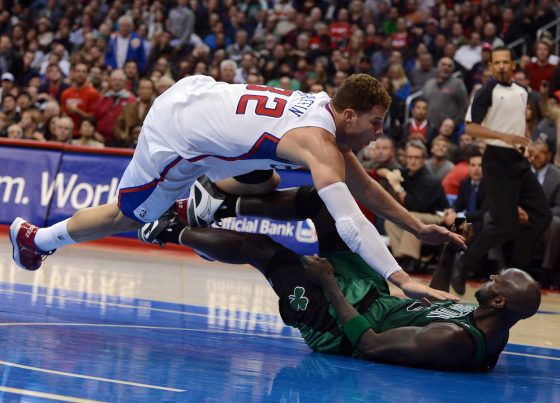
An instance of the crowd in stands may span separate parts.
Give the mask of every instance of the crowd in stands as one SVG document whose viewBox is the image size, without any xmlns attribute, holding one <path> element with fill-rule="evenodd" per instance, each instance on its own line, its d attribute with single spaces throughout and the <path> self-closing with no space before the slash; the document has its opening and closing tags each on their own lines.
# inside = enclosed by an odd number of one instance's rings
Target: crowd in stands
<svg viewBox="0 0 560 403">
<path fill-rule="evenodd" d="M 100 0 L 82 1 L 60 0 L 0 0 L 0 137 L 60 142 L 95 147 L 108 146 L 134 148 L 144 119 L 154 99 L 180 79 L 201 73 L 229 83 L 260 84 L 307 92 L 334 93 L 346 77 L 354 73 L 371 73 L 383 83 L 393 101 L 384 124 L 384 138 L 358 153 L 365 166 L 390 191 L 401 184 L 410 194 L 426 185 L 435 187 L 429 201 L 422 197 L 401 199 L 405 206 L 428 216 L 431 221 L 450 225 L 458 213 L 472 214 L 478 205 L 461 194 L 462 180 L 470 176 L 485 146 L 463 132 L 465 112 L 473 94 L 492 77 L 487 64 L 493 48 L 522 41 L 512 48 L 517 65 L 515 80 L 529 89 L 529 104 L 526 116 L 528 134 L 542 146 L 546 166 L 560 165 L 558 133 L 560 118 L 560 64 L 554 52 L 554 38 L 547 32 L 537 39 L 537 29 L 560 17 L 559 3 L 546 0 L 537 1 L 359 0 Z M 420 257 L 420 245 L 415 245 L 402 255 L 416 262 Z M 402 236 L 390 228 L 393 247 L 402 243 Z M 560 210 L 560 191 L 551 196 L 551 206 Z M 420 90 L 422 94 L 405 110 L 406 99 Z M 413 177 L 410 172 L 422 172 L 422 180 Z M 459 205 L 448 204 L 456 195 Z M 482 213 L 473 215 L 482 222 Z"/>
</svg>

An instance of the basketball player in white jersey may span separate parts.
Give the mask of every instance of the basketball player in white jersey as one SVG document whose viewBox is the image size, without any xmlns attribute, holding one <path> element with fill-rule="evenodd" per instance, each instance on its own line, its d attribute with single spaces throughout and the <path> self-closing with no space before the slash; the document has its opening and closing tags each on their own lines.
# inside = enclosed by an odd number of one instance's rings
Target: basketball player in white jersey
<svg viewBox="0 0 560 403">
<path fill-rule="evenodd" d="M 70 218 L 47 228 L 39 228 L 17 217 L 9 228 L 14 260 L 21 268 L 37 271 L 45 257 L 64 245 L 101 238 L 116 233 L 139 229 L 143 224 L 156 220 L 202 175 L 206 174 L 214 181 L 280 165 L 302 166 L 310 169 L 315 187 L 336 222 L 338 232 L 348 246 L 384 277 L 398 286 L 409 296 L 420 298 L 457 299 L 449 294 L 430 288 L 410 279 L 391 255 L 374 227 L 361 212 L 352 196 L 373 211 L 398 224 L 427 243 L 439 243 L 450 240 L 464 248 L 464 239 L 442 227 L 423 224 L 409 213 L 367 175 L 352 152 L 362 148 L 381 134 L 383 118 L 392 100 L 377 80 L 365 73 L 348 77 L 332 100 L 325 93 L 309 94 L 255 85 L 230 85 L 202 76 L 189 77 L 180 81 L 155 100 L 145 120 L 135 153 L 120 182 L 118 190 L 118 202 L 79 210 Z M 224 191 L 241 194 L 255 191 L 259 186 L 227 179 L 217 183 Z M 209 217 L 219 206 L 219 201 L 203 193 L 203 205 L 210 207 Z M 261 192 L 272 190 L 278 183 L 278 176 L 272 176 L 260 185 Z"/>
</svg>

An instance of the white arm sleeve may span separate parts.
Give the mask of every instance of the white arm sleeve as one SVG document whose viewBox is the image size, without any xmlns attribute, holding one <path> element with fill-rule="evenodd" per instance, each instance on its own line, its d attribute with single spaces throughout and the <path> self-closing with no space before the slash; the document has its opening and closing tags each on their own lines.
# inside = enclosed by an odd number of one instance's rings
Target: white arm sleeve
<svg viewBox="0 0 560 403">
<path fill-rule="evenodd" d="M 358 206 L 345 183 L 341 182 L 337 182 L 318 191 L 328 210 L 335 221 L 337 230 L 342 239 L 352 251 L 360 255 L 366 263 L 386 279 L 401 268 L 389 251 L 375 227 L 366 218 L 360 210 Z"/>
</svg>

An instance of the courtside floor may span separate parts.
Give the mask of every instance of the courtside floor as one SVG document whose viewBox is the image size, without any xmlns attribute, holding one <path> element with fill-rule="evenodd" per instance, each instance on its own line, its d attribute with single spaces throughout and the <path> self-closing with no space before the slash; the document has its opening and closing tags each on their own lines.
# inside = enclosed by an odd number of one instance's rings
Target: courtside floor
<svg viewBox="0 0 560 403">
<path fill-rule="evenodd" d="M 560 294 L 545 293 L 540 313 L 513 329 L 509 344 L 494 371 L 487 374 L 448 373 L 379 364 L 353 359 L 312 353 L 300 339 L 298 331 L 283 325 L 277 312 L 275 296 L 265 279 L 248 266 L 233 266 L 207 262 L 189 253 L 165 250 L 132 248 L 125 249 L 96 245 L 74 246 L 61 250 L 47 260 L 39 271 L 32 273 L 19 269 L 11 262 L 11 247 L 4 231 L 0 236 L 0 402 L 33 402 L 56 401 L 81 402 L 101 401 L 108 402 L 381 402 L 560 402 Z M 470 288 L 465 300 L 473 301 Z"/>
</svg>

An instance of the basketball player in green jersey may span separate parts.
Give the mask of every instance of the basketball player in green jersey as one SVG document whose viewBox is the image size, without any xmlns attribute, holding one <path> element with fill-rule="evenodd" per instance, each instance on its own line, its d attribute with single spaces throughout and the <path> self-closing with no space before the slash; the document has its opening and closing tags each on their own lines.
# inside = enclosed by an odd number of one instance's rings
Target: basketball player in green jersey
<svg viewBox="0 0 560 403">
<path fill-rule="evenodd" d="M 260 196 L 244 196 L 232 201 L 238 215 L 265 216 L 280 219 L 298 219 L 311 218 L 315 224 L 319 242 L 320 257 L 307 257 L 299 256 L 265 235 L 244 233 L 212 228 L 190 228 L 185 226 L 174 212 L 147 226 L 142 229 L 151 233 L 152 238 L 141 237 L 144 241 L 171 242 L 189 246 L 203 256 L 228 263 L 253 265 L 266 276 L 279 298 L 280 315 L 286 324 L 299 329 L 305 341 L 314 351 L 358 357 L 375 361 L 445 370 L 486 371 L 494 367 L 507 342 L 509 330 L 517 321 L 530 317 L 538 310 L 541 297 L 538 285 L 526 272 L 516 269 L 509 269 L 491 277 L 476 293 L 479 306 L 443 301 L 432 302 L 397 298 L 390 295 L 387 283 L 356 254 L 349 251 L 345 243 L 338 236 L 334 222 L 313 187 L 302 187 Z M 455 250 L 453 246 L 446 244 L 430 286 L 448 292 Z"/>
</svg>

